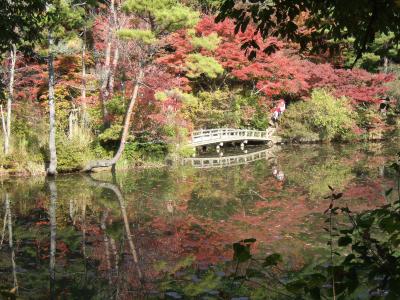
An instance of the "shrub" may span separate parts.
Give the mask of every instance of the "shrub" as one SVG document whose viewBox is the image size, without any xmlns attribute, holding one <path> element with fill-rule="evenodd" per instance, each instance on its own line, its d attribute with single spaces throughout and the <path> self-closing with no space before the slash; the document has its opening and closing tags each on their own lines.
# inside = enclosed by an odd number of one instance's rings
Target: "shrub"
<svg viewBox="0 0 400 300">
<path fill-rule="evenodd" d="M 269 117 L 267 106 L 260 105 L 259 97 L 245 93 L 242 89 L 230 90 L 224 88 L 213 91 L 204 91 L 200 92 L 196 95 L 197 101 L 194 105 L 191 105 L 184 108 L 184 115 L 191 120 L 195 128 L 215 128 L 222 127 L 245 128 L 254 128 L 264 130 L 268 127 Z"/>
<path fill-rule="evenodd" d="M 56 142 L 57 154 L 57 170 L 60 172 L 69 172 L 79 170 L 81 170 L 85 165 L 93 156 L 90 145 L 91 143 L 91 137 L 89 133 L 82 130 L 77 134 L 70 138 L 68 138 L 64 133 L 58 133 Z"/>
<path fill-rule="evenodd" d="M 342 140 L 347 140 L 353 137 L 353 130 L 356 126 L 354 115 L 350 107 L 346 98 L 341 98 L 337 99 L 330 94 L 325 90 L 314 90 L 311 95 L 310 99 L 304 102 L 297 102 L 290 106 L 282 118 L 280 131 L 283 137 L 293 140 L 310 140 L 318 139 L 323 141 Z"/>
<path fill-rule="evenodd" d="M 391 71 L 396 75 L 396 80 L 390 82 L 386 84 L 388 88 L 388 95 L 392 97 L 394 101 L 393 100 L 394 107 L 391 108 L 394 109 L 398 114 L 400 111 L 400 67 L 396 66 L 397 67 L 393 67 Z"/>
</svg>

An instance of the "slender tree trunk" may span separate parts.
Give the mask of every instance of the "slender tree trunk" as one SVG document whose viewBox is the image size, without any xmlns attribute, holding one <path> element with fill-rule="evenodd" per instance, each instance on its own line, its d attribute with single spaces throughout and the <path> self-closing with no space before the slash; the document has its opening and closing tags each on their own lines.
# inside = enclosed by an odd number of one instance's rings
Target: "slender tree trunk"
<svg viewBox="0 0 400 300">
<path fill-rule="evenodd" d="M 16 55 L 16 48 L 15 44 L 12 44 L 12 49 L 10 52 L 11 63 L 10 68 L 9 84 L 8 88 L 7 107 L 7 108 L 6 131 L 4 137 L 4 152 L 6 155 L 9 153 L 9 149 L 11 136 L 11 116 L 12 106 L 14 91 L 14 77 L 15 73 Z"/>
<path fill-rule="evenodd" d="M 6 117 L 3 110 L 3 105 L 0 105 L 0 111 L 2 126 L 4 141 L 3 149 L 5 154 L 8 153 L 8 146 L 9 148 L 8 137 L 7 127 L 6 123 L 7 123 Z"/>
<path fill-rule="evenodd" d="M 81 97 L 82 117 L 82 124 L 84 128 L 87 126 L 87 114 L 86 110 L 87 106 L 86 99 L 86 87 L 87 89 L 86 82 L 86 66 L 85 62 L 86 52 L 86 28 L 85 26 L 83 34 L 82 49 L 81 57 L 82 63 L 82 84 Z"/>
<path fill-rule="evenodd" d="M 114 93 L 114 89 L 115 73 L 116 71 L 119 58 L 119 45 L 118 40 L 119 39 L 115 38 L 115 46 L 113 59 L 112 66 L 110 73 L 109 82 L 109 94 L 111 98 L 113 94 Z"/>
<path fill-rule="evenodd" d="M 123 129 L 121 136 L 120 143 L 118 150 L 112 159 L 104 160 L 99 160 L 90 162 L 83 170 L 84 171 L 89 172 L 96 168 L 105 167 L 110 167 L 116 164 L 122 154 L 124 150 L 127 139 L 129 134 L 129 130 L 131 122 L 131 117 L 132 113 L 138 94 L 139 89 L 144 73 L 140 68 L 138 76 L 135 83 L 134 88 L 130 102 L 127 110 L 125 115 Z"/>
<path fill-rule="evenodd" d="M 57 196 L 57 187 L 54 179 L 48 180 L 48 185 L 50 193 L 50 206 L 49 210 L 50 226 L 50 260 L 49 264 L 50 286 L 50 295 L 51 299 L 56 299 L 56 285 L 55 287 L 56 281 L 55 269 L 56 249 L 56 231 L 57 227 L 56 220 Z"/>
<path fill-rule="evenodd" d="M 385 55 L 384 60 L 384 72 L 385 74 L 388 73 L 388 59 Z"/>
<path fill-rule="evenodd" d="M 107 37 L 107 44 L 105 54 L 105 59 L 101 74 L 100 98 L 100 99 L 102 107 L 103 119 L 103 123 L 107 126 L 109 122 L 108 117 L 108 112 L 106 106 L 107 101 L 109 97 L 108 90 L 108 86 L 110 74 L 111 49 L 112 45 L 112 31 L 110 27 L 109 30 Z"/>
<path fill-rule="evenodd" d="M 55 78 L 53 62 L 53 48 L 54 40 L 53 42 L 52 32 L 50 31 L 48 36 L 49 48 L 48 62 L 49 82 L 49 90 L 48 94 L 49 102 L 49 143 L 50 161 L 49 166 L 47 170 L 47 175 L 52 176 L 56 175 L 57 165 L 56 141 L 55 106 L 55 99 L 54 92 Z"/>
<path fill-rule="evenodd" d="M 111 98 L 114 92 L 114 87 L 115 75 L 119 58 L 119 41 L 117 36 L 116 33 L 119 28 L 116 10 L 115 6 L 115 2 L 116 1 L 112 0 L 110 6 L 112 18 L 113 30 L 113 31 L 114 52 L 112 66 L 110 70 L 109 83 L 109 95 Z"/>
</svg>

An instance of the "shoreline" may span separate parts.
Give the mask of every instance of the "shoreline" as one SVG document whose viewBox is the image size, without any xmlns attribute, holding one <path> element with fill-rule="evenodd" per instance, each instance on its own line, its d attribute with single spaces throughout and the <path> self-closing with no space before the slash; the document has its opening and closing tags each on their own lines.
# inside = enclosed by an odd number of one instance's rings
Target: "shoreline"
<svg viewBox="0 0 400 300">
<path fill-rule="evenodd" d="M 364 139 L 360 139 L 348 141 L 332 142 L 325 142 L 321 140 L 308 140 L 296 141 L 286 140 L 278 136 L 275 142 L 274 140 L 273 146 L 308 145 L 324 145 L 328 144 L 339 145 L 344 145 L 354 143 L 381 143 L 392 139 L 396 140 L 400 140 L 400 136 L 387 136 L 385 137 L 374 138 Z M 138 164 L 132 163 L 132 165 L 126 166 L 128 165 L 121 166 L 116 168 L 117 171 L 138 170 L 169 167 L 172 165 L 168 163 L 168 158 L 166 155 L 164 161 L 154 162 L 148 161 L 144 161 Z M 46 177 L 46 173 L 44 169 L 43 172 L 33 174 L 26 170 L 18 170 L 6 171 L 6 169 L 2 169 L 0 172 L 0 179 L 13 178 L 28 178 L 36 176 Z M 81 169 L 76 171 L 64 172 L 58 173 L 58 175 L 70 175 L 82 173 Z M 111 167 L 105 168 L 100 168 L 92 172 L 94 173 L 99 173 L 103 172 L 110 171 Z"/>
</svg>

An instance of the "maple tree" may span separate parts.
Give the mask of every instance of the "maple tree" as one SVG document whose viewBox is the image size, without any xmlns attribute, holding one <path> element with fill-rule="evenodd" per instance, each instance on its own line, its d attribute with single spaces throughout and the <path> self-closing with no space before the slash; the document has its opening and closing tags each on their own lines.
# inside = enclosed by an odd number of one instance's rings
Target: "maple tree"
<svg viewBox="0 0 400 300">
<path fill-rule="evenodd" d="M 350 70 L 336 69 L 328 63 L 314 63 L 309 60 L 300 57 L 292 44 L 283 42 L 271 36 L 264 41 L 260 35 L 254 37 L 263 48 L 274 47 L 276 51 L 269 55 L 260 51 L 255 59 L 249 60 L 242 49 L 241 44 L 252 36 L 254 28 L 250 24 L 245 32 L 234 33 L 235 24 L 229 20 L 219 23 L 214 23 L 214 17 L 208 16 L 202 19 L 197 26 L 195 36 L 202 37 L 208 37 L 215 33 L 219 36 L 216 48 L 212 50 L 202 48 L 198 49 L 193 44 L 193 37 L 187 32 L 181 31 L 172 35 L 169 42 L 174 49 L 173 53 L 168 53 L 160 58 L 159 62 L 166 65 L 173 74 L 187 77 L 187 86 L 183 86 L 183 90 L 193 90 L 193 85 L 191 75 L 187 67 L 187 61 L 196 53 L 212 57 L 224 68 L 227 78 L 233 81 L 238 80 L 242 85 L 255 88 L 255 92 L 269 97 L 273 97 L 287 94 L 303 98 L 309 95 L 314 88 L 323 87 L 333 88 L 335 96 L 347 96 L 356 102 L 376 102 L 386 90 L 384 83 L 393 80 L 392 75 L 380 74 L 372 74 L 366 71 L 358 69 Z"/>
<path fill-rule="evenodd" d="M 394 33 L 394 42 L 398 43 L 400 36 L 399 26 L 400 14 L 400 3 L 394 0 L 374 1 L 356 0 L 351 2 L 330 0 L 318 1 L 311 0 L 301 1 L 284 0 L 280 1 L 246 1 L 225 0 L 221 6 L 217 20 L 221 21 L 232 17 L 235 21 L 235 32 L 245 31 L 252 22 L 256 26 L 252 32 L 256 35 L 261 34 L 263 38 L 272 36 L 296 42 L 304 49 L 311 43 L 314 49 L 326 51 L 328 39 L 336 42 L 353 37 L 353 47 L 356 52 L 355 64 L 379 33 Z M 263 48 L 251 37 L 243 46 L 255 49 Z M 303 18 L 304 14 L 308 15 L 306 21 L 298 23 Z M 270 47 L 263 50 L 270 53 Z M 252 56 L 256 54 L 253 49 Z"/>
</svg>

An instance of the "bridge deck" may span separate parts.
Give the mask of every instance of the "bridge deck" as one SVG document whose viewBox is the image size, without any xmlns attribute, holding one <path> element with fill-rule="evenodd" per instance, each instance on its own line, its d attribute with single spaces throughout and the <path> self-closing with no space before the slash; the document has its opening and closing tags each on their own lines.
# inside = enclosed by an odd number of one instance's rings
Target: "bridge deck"
<svg viewBox="0 0 400 300">
<path fill-rule="evenodd" d="M 254 141 L 267 141 L 272 140 L 272 136 L 275 132 L 275 128 L 269 128 L 263 131 L 243 129 L 221 128 L 217 128 L 219 129 L 200 130 L 192 132 L 192 137 L 191 146 L 195 147 L 204 145 L 224 142 L 249 140 Z"/>
</svg>

